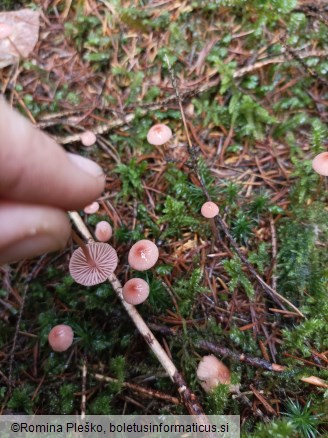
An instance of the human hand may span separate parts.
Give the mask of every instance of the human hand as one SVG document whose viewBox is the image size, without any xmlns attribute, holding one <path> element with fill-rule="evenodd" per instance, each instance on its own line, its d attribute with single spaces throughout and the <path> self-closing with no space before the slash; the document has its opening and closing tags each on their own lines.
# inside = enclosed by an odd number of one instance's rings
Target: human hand
<svg viewBox="0 0 328 438">
<path fill-rule="evenodd" d="M 71 226 L 65 210 L 73 210 L 82 208 L 96 199 L 104 189 L 105 177 L 100 167 L 94 162 L 83 157 L 65 152 L 55 141 L 35 127 L 16 111 L 11 109 L 4 99 L 0 97 L 0 264 L 14 261 L 21 259 L 64 248 L 70 235 Z"/>
</svg>

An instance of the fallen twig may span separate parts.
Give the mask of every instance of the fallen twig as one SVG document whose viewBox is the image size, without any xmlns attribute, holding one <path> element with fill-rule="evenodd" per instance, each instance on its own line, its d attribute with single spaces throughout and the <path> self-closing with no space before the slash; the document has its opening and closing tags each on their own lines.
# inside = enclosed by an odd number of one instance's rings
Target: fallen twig
<svg viewBox="0 0 328 438">
<path fill-rule="evenodd" d="M 214 219 L 219 230 L 222 230 L 229 242 L 236 252 L 241 261 L 244 263 L 250 273 L 262 288 L 277 304 L 283 308 L 281 301 L 285 302 L 287 304 L 300 316 L 304 317 L 304 315 L 289 301 L 269 286 L 259 275 L 256 270 L 240 250 L 236 242 L 230 233 L 230 232 L 219 212 Z M 170 64 L 168 57 L 166 57 L 166 60 L 171 77 L 172 85 L 175 91 L 175 95 L 178 102 L 187 140 L 187 149 L 190 157 L 191 167 L 199 182 L 202 190 L 208 201 L 212 201 L 210 197 L 206 187 L 205 182 L 199 170 L 198 162 L 196 153 L 191 141 L 188 128 L 183 109 L 182 101 L 176 81 L 176 78 L 173 70 Z"/>
<path fill-rule="evenodd" d="M 122 286 L 115 274 L 111 274 L 108 279 L 121 302 L 127 312 L 133 321 L 139 331 L 173 382 L 177 385 L 178 391 L 190 415 L 202 416 L 199 420 L 202 424 L 208 423 L 204 412 L 196 397 L 188 387 L 184 379 L 174 364 L 148 327 L 144 320 L 134 306 L 125 301 L 122 294 Z M 69 216 L 77 228 L 86 241 L 92 241 L 93 237 L 77 212 L 69 212 Z"/>
<path fill-rule="evenodd" d="M 178 405 L 180 402 L 178 398 L 171 396 L 160 391 L 149 388 L 136 384 L 128 382 L 122 382 L 121 384 L 123 388 L 128 388 L 134 391 L 142 394 L 148 397 L 154 397 L 159 399 L 164 400 L 170 403 Z M 115 383 L 119 383 L 118 379 L 100 374 L 97 373 L 93 375 L 96 380 Z"/>
<path fill-rule="evenodd" d="M 201 341 L 197 344 L 198 347 L 211 352 L 218 355 L 223 356 L 229 357 L 236 362 L 243 362 L 255 367 L 262 368 L 269 371 L 281 372 L 285 370 L 286 367 L 275 363 L 271 363 L 264 359 L 256 357 L 247 356 L 243 353 L 237 353 L 225 347 L 220 346 L 207 341 Z"/>
</svg>

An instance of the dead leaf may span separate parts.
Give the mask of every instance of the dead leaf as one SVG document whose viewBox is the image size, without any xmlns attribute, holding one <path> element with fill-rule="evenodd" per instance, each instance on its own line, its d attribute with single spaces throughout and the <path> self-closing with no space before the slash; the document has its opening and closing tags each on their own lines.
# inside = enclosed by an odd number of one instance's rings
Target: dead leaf
<svg viewBox="0 0 328 438">
<path fill-rule="evenodd" d="M 322 379 L 315 376 L 311 376 L 309 377 L 305 377 L 301 378 L 301 381 L 314 385 L 319 387 L 328 388 L 328 383 L 323 380 Z"/>
<path fill-rule="evenodd" d="M 28 56 L 34 48 L 38 40 L 39 30 L 39 12 L 28 9 L 24 9 L 17 11 L 0 13 L 0 25 L 3 24 L 12 27 L 12 32 L 9 36 L 0 40 L 0 68 L 3 68 L 7 66 L 18 62 L 19 58 L 27 58 Z"/>
</svg>

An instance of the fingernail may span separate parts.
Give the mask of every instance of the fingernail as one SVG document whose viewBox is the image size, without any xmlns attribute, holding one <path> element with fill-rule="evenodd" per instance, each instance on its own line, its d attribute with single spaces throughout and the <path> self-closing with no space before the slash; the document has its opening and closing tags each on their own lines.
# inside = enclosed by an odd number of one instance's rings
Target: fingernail
<svg viewBox="0 0 328 438">
<path fill-rule="evenodd" d="M 83 171 L 94 177 L 104 177 L 104 174 L 102 168 L 97 164 L 93 161 L 81 156 L 74 154 L 68 153 L 69 158 L 73 163 L 75 165 L 81 169 Z"/>
<path fill-rule="evenodd" d="M 9 263 L 26 258 L 29 258 L 60 249 L 62 249 L 63 246 L 61 241 L 57 239 L 52 235 L 40 235 L 38 236 L 28 237 L 22 240 L 15 242 L 1 251 L 0 260 L 0 264 L 5 262 Z"/>
</svg>

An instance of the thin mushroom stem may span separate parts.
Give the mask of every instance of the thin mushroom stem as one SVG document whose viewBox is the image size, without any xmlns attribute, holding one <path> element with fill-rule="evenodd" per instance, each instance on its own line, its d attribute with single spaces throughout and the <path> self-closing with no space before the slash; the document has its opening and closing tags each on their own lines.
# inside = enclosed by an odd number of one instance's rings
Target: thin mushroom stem
<svg viewBox="0 0 328 438">
<path fill-rule="evenodd" d="M 90 254 L 89 250 L 87 246 L 84 242 L 77 234 L 73 229 L 71 233 L 72 234 L 72 238 L 81 248 L 86 258 L 87 262 L 91 265 L 95 264 L 94 263 Z"/>
<path fill-rule="evenodd" d="M 93 242 L 93 237 L 84 223 L 80 215 L 75 211 L 69 211 L 68 214 L 74 224 L 86 241 L 90 241 L 91 239 Z"/>
<path fill-rule="evenodd" d="M 121 302 L 140 333 L 143 337 L 161 364 L 168 374 L 171 380 L 177 385 L 179 393 L 190 415 L 200 416 L 197 421 L 201 424 L 209 424 L 205 414 L 195 395 L 191 391 L 188 387 L 184 379 L 176 367 L 163 348 L 157 340 L 135 307 L 124 300 L 122 292 L 122 286 L 119 280 L 114 274 L 110 274 L 108 279 Z M 88 229 L 77 212 L 69 212 L 69 216 L 83 237 L 87 240 L 92 239 L 92 237 Z"/>
</svg>

